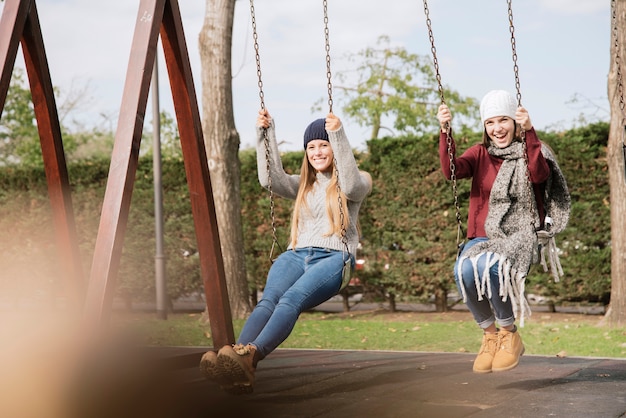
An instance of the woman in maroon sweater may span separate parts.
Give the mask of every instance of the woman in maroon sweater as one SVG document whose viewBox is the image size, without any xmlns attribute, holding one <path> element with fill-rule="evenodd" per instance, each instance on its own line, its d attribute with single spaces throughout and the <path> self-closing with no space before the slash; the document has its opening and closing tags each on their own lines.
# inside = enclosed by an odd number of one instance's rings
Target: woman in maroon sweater
<svg viewBox="0 0 626 418">
<path fill-rule="evenodd" d="M 455 144 L 451 139 L 452 160 L 455 166 L 455 174 L 458 179 L 472 178 L 468 216 L 467 241 L 455 265 L 455 280 L 466 304 L 483 332 L 482 345 L 472 369 L 478 373 L 509 370 L 517 366 L 524 347 L 515 324 L 515 310 L 526 305 L 522 284 L 530 266 L 533 251 L 537 241 L 535 230 L 543 227 L 544 214 L 544 188 L 552 170 L 542 152 L 542 144 L 536 134 L 526 109 L 518 107 L 512 95 L 506 91 L 495 90 L 486 94 L 481 102 L 480 111 L 484 131 L 482 143 L 473 145 L 457 158 Z M 441 105 L 437 115 L 441 128 L 439 152 L 443 173 L 450 180 L 451 174 L 448 146 L 448 131 L 452 117 L 448 106 Z M 528 160 L 527 166 L 520 135 L 524 131 Z M 528 183 L 529 176 L 532 183 L 534 194 L 532 199 Z"/>
</svg>

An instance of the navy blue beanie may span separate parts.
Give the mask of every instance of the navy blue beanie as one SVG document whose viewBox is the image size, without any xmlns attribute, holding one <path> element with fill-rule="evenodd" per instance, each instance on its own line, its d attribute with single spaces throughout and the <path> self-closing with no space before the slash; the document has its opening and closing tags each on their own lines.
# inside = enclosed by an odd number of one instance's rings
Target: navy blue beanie
<svg viewBox="0 0 626 418">
<path fill-rule="evenodd" d="M 328 133 L 325 128 L 325 118 L 320 118 L 310 123 L 306 129 L 304 133 L 304 149 L 306 149 L 308 144 L 311 140 L 322 140 L 329 141 Z"/>
</svg>

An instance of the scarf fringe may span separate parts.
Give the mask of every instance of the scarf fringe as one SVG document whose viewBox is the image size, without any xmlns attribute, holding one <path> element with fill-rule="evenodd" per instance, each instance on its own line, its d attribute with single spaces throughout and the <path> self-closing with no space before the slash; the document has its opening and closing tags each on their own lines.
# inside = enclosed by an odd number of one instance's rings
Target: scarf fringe
<svg viewBox="0 0 626 418">
<path fill-rule="evenodd" d="M 538 254 L 535 254 L 533 261 L 535 263 L 539 262 L 542 266 L 545 273 L 550 270 L 552 276 L 555 282 L 559 282 L 561 278 L 564 274 L 558 253 L 558 247 L 556 246 L 555 235 L 556 234 L 541 230 L 537 232 L 539 247 Z"/>
<path fill-rule="evenodd" d="M 473 269 L 474 281 L 478 295 L 478 300 L 481 301 L 486 293 L 488 299 L 492 298 L 491 286 L 488 286 L 491 266 L 492 268 L 495 263 L 499 263 L 498 267 L 499 287 L 499 297 L 505 302 L 510 299 L 515 317 L 520 319 L 520 327 L 524 327 L 525 318 L 530 317 L 532 313 L 525 295 L 525 286 L 526 272 L 519 272 L 514 269 L 510 261 L 505 257 L 499 254 L 491 252 L 485 252 L 471 257 L 461 256 L 457 265 L 457 276 L 459 280 L 463 302 L 467 303 L 467 296 L 462 273 L 462 266 L 465 260 L 469 260 L 472 264 Z M 485 267 L 481 275 L 478 274 L 478 261 L 485 255 Z"/>
</svg>

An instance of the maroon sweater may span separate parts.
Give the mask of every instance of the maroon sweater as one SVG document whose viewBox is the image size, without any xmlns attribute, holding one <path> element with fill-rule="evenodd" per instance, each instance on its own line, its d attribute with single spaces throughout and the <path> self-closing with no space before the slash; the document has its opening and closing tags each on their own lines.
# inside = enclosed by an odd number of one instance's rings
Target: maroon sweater
<svg viewBox="0 0 626 418">
<path fill-rule="evenodd" d="M 460 157 L 456 157 L 456 152 L 454 140 L 452 140 L 452 151 L 454 156 L 455 172 L 457 179 L 472 178 L 468 216 L 467 235 L 469 239 L 487 236 L 484 227 L 488 212 L 490 192 L 503 160 L 499 158 L 489 155 L 487 149 L 481 143 L 473 145 L 463 153 Z M 543 195 L 545 183 L 549 176 L 550 170 L 548 163 L 541 153 L 541 143 L 534 129 L 526 131 L 526 137 L 529 171 L 534 190 L 542 228 L 545 214 Z M 445 178 L 450 179 L 451 175 L 450 164 L 447 147 L 446 134 L 441 132 L 439 145 L 440 161 Z"/>
</svg>

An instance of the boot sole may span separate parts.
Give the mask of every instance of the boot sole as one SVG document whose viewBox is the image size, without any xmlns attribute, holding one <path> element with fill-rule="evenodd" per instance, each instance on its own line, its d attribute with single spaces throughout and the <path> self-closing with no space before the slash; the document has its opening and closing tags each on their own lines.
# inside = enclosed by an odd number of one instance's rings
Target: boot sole
<svg viewBox="0 0 626 418">
<path fill-rule="evenodd" d="M 229 378 L 229 375 L 216 363 L 203 358 L 200 363 L 199 367 L 201 372 L 207 380 L 217 383 L 220 387 L 222 389 L 228 392 L 230 392 L 233 385 Z"/>
<path fill-rule="evenodd" d="M 236 359 L 232 358 L 227 354 L 219 354 L 218 355 L 218 366 L 227 377 L 231 385 L 227 392 L 237 394 L 245 394 L 252 393 L 253 391 L 254 378 L 248 375 Z"/>
</svg>

